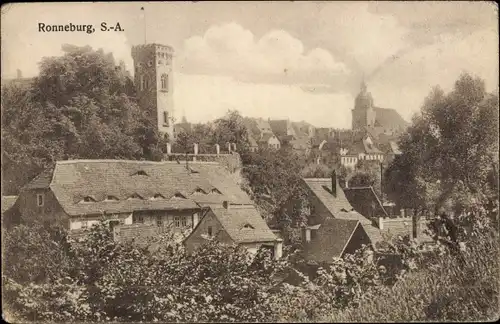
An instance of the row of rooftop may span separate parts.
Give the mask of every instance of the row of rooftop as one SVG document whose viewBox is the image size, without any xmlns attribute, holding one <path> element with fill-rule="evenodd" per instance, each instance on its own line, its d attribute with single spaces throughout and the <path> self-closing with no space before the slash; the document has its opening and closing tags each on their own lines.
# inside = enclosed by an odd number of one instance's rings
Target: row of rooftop
<svg viewBox="0 0 500 324">
<path fill-rule="evenodd" d="M 229 170 L 218 163 L 196 162 L 189 163 L 109 160 L 69 160 L 57 162 L 53 168 L 47 169 L 22 188 L 18 197 L 2 197 L 2 217 L 15 223 L 20 221 L 28 223 L 35 220 L 54 222 L 77 234 L 104 218 L 114 229 L 117 239 L 134 239 L 142 241 L 145 236 L 159 235 L 167 226 L 174 232 L 189 231 L 184 243 L 188 251 L 192 251 L 211 238 L 227 243 L 234 243 L 242 245 L 252 252 L 263 246 L 271 248 L 278 259 L 282 253 L 282 241 L 279 231 L 272 230 L 273 223 L 267 224 L 246 192 L 241 189 Z M 371 187 L 341 189 L 334 172 L 331 178 L 313 179 L 303 179 L 303 184 L 309 193 L 308 198 L 311 208 L 309 222 L 303 229 L 304 236 L 305 256 L 310 262 L 324 262 L 351 252 L 365 244 L 379 245 L 385 234 L 408 235 L 421 240 L 429 240 L 412 217 L 391 217 Z M 9 204 L 10 208 L 3 209 Z"/>
</svg>

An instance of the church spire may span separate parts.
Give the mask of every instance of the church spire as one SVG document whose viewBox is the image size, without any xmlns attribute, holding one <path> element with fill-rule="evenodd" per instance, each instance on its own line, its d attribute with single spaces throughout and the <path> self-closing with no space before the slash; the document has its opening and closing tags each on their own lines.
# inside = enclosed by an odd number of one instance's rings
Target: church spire
<svg viewBox="0 0 500 324">
<path fill-rule="evenodd" d="M 365 75 L 363 71 L 361 86 L 360 87 L 362 93 L 365 93 L 367 90 L 367 86 L 365 80 Z"/>
</svg>

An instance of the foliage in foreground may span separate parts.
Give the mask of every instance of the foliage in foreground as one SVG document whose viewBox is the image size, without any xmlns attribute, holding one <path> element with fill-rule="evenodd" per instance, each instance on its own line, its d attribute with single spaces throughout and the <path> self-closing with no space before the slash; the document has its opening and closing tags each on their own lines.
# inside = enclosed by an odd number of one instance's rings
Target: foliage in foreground
<svg viewBox="0 0 500 324">
<path fill-rule="evenodd" d="M 452 221 L 458 231 L 442 230 L 436 231 L 437 248 L 425 254 L 415 242 L 399 242 L 388 246 L 387 252 L 399 253 L 403 260 L 399 271 L 393 272 L 380 265 L 378 257 L 367 247 L 327 265 L 319 265 L 315 271 L 305 271 L 299 254 L 287 253 L 281 261 L 272 260 L 269 251 L 261 250 L 254 258 L 241 248 L 210 242 L 192 255 L 187 255 L 181 244 L 173 243 L 165 244 L 165 238 L 158 238 L 159 248 L 153 250 L 128 243 L 117 243 L 104 225 L 92 228 L 86 242 L 69 245 L 64 231 L 35 227 L 18 226 L 4 236 L 3 294 L 6 313 L 11 319 L 33 321 L 155 321 L 166 322 L 315 321 L 319 320 L 340 321 L 480 320 L 495 318 L 498 313 L 498 262 L 499 250 L 498 233 L 489 218 L 497 211 L 493 210 L 490 215 L 470 215 Z M 451 228 L 443 221 L 434 228 Z"/>
</svg>

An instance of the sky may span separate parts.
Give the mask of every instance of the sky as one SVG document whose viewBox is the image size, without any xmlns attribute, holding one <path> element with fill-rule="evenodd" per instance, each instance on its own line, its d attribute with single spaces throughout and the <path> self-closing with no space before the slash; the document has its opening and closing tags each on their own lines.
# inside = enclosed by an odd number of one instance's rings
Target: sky
<svg viewBox="0 0 500 324">
<path fill-rule="evenodd" d="M 133 73 L 131 46 L 154 42 L 174 46 L 174 95 L 175 115 L 179 120 L 184 114 L 190 122 L 203 122 L 220 117 L 230 109 L 238 109 L 244 116 L 271 118 L 288 118 L 294 121 L 304 120 L 318 127 L 350 128 L 352 108 L 362 80 L 366 81 L 376 106 L 395 109 L 408 121 L 418 111 L 433 86 L 438 85 L 448 92 L 463 71 L 484 79 L 488 91 L 498 90 L 498 8 L 494 2 L 263 2 L 193 2 L 51 3 L 11 4 L 2 6 L 1 32 L 2 50 L 2 78 L 14 78 L 19 68 L 25 77 L 37 76 L 38 64 L 43 57 L 62 55 L 61 44 L 89 45 L 113 53 L 115 59 L 124 61 L 128 69 Z M 97 30 L 93 33 L 44 33 L 38 31 L 38 23 L 53 24 L 93 24 Z M 103 32 L 98 29 L 102 21 L 112 25 L 118 22 L 124 31 Z"/>
</svg>

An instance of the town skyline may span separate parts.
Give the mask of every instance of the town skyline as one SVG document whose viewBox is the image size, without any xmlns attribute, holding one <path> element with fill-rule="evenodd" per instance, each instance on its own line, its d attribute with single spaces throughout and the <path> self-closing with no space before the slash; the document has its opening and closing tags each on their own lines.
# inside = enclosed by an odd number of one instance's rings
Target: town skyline
<svg viewBox="0 0 500 324">
<path fill-rule="evenodd" d="M 47 4 L 25 7 L 18 5 L 3 8 L 5 24 L 20 32 L 14 36 L 2 31 L 2 44 L 9 49 L 2 55 L 3 78 L 13 78 L 19 68 L 27 78 L 38 73 L 37 63 L 42 57 L 62 55 L 61 44 L 86 45 L 112 53 L 117 61 L 123 60 L 128 71 L 134 73 L 131 52 L 131 46 L 147 42 L 174 46 L 174 95 L 175 116 L 178 121 L 185 115 L 189 121 L 196 123 L 205 122 L 218 118 L 228 110 L 238 110 L 245 116 L 308 122 L 316 127 L 350 128 L 352 107 L 364 75 L 376 106 L 395 109 L 407 122 L 416 113 L 433 86 L 439 85 L 447 92 L 460 73 L 467 72 L 485 79 L 488 92 L 498 88 L 498 34 L 494 7 L 487 3 L 439 4 L 411 3 L 412 11 L 395 3 L 301 3 L 285 8 L 276 3 L 243 2 L 238 4 L 220 3 L 214 6 L 209 3 L 115 4 L 99 3 L 91 7 L 78 4 Z M 105 33 L 98 30 L 94 33 L 38 33 L 35 21 L 49 24 L 78 23 L 94 24 L 98 28 L 102 21 L 112 24 L 119 22 L 124 31 Z M 61 14 L 69 5 L 84 18 Z M 303 12 L 312 12 L 300 19 L 301 25 L 293 21 Z M 140 9 L 142 5 L 146 10 L 146 23 Z M 21 10 L 27 19 L 18 19 Z M 325 19 L 327 14 L 338 19 Z M 33 21 L 32 26 L 22 21 Z"/>
</svg>

